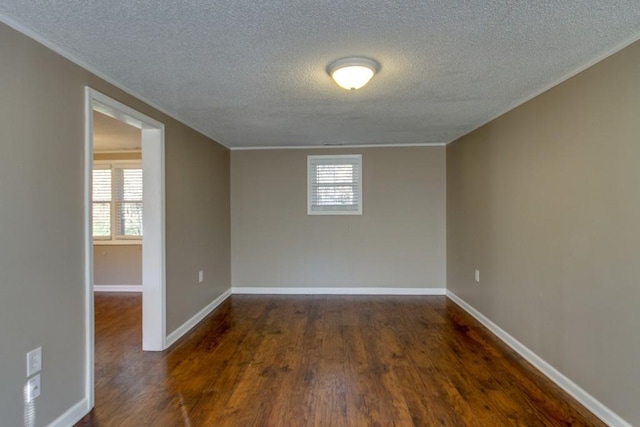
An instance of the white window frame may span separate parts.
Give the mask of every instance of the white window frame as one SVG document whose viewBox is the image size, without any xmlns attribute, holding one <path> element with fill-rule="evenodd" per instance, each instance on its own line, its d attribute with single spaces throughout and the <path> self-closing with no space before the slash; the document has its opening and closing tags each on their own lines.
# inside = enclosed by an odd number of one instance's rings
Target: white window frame
<svg viewBox="0 0 640 427">
<path fill-rule="evenodd" d="M 307 156 L 307 215 L 362 215 L 363 208 L 362 185 L 362 154 L 350 154 L 348 155 L 311 155 Z M 343 206 L 337 206 L 333 208 L 329 206 L 320 207 L 313 205 L 314 194 L 313 181 L 314 165 L 321 164 L 350 164 L 357 165 L 357 174 L 355 182 L 357 186 L 356 197 L 357 205 L 351 209 L 347 209 Z"/>
<path fill-rule="evenodd" d="M 103 169 L 112 169 L 112 195 L 110 205 L 111 203 L 111 236 L 107 237 L 96 236 L 92 236 L 93 244 L 97 246 L 102 245 L 142 245 L 143 241 L 143 236 L 120 236 L 115 233 L 116 221 L 117 212 L 116 211 L 114 179 L 113 170 L 118 169 L 126 168 L 143 169 L 142 164 L 142 160 L 94 160 L 93 165 L 94 169 L 98 168 Z M 92 200 L 92 208 L 93 206 L 93 198 Z"/>
</svg>

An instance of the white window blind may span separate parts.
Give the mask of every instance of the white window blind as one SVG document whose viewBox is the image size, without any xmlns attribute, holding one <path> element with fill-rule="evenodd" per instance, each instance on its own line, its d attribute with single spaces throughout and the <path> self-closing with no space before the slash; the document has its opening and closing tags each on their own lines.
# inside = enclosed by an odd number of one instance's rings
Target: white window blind
<svg viewBox="0 0 640 427">
<path fill-rule="evenodd" d="M 93 239 L 102 240 L 142 239 L 143 231 L 143 173 L 139 165 L 113 163 L 94 163 L 93 176 Z"/>
<path fill-rule="evenodd" d="M 361 155 L 342 155 L 338 156 L 308 156 L 308 215 L 319 215 L 362 214 L 362 164 Z"/>
<path fill-rule="evenodd" d="M 93 173 L 93 182 L 92 195 L 93 205 L 93 216 L 92 220 L 93 226 L 93 234 L 94 238 L 111 238 L 111 212 L 112 190 L 112 172 L 108 165 L 94 166 Z"/>
<path fill-rule="evenodd" d="M 142 237 L 142 218 L 143 201 L 142 196 L 143 190 L 142 173 L 142 169 L 138 168 L 114 168 L 115 177 L 114 181 L 115 191 L 115 212 L 117 237 Z"/>
</svg>

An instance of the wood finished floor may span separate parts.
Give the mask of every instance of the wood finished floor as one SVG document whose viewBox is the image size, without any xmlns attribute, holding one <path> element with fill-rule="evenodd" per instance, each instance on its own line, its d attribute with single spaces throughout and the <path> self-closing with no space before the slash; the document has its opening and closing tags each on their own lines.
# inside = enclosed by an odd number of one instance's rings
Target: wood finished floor
<svg viewBox="0 0 640 427">
<path fill-rule="evenodd" d="M 232 296 L 190 333 L 170 349 L 161 353 L 142 353 L 141 348 L 141 297 L 135 294 L 98 294 L 96 298 L 96 407 L 77 426 L 487 426 L 602 426 L 601 422 L 488 332 L 478 323 L 445 297 L 293 296 Z"/>
</svg>

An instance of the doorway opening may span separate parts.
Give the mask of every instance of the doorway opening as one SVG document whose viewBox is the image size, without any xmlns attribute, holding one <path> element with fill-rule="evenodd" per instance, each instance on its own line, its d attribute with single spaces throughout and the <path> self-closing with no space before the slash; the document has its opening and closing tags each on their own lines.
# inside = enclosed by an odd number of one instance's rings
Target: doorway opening
<svg viewBox="0 0 640 427">
<path fill-rule="evenodd" d="M 94 370 L 95 348 L 94 309 L 94 234 L 93 209 L 114 213 L 117 219 L 116 209 L 128 209 L 131 214 L 125 223 L 119 224 L 116 218 L 109 231 L 110 236 L 118 235 L 124 239 L 138 240 L 142 245 L 141 257 L 142 265 L 142 349 L 146 351 L 163 351 L 166 347 L 165 296 L 165 225 L 164 196 L 165 192 L 164 179 L 164 125 L 153 119 L 91 88 L 85 87 L 85 166 L 84 170 L 85 194 L 85 296 L 86 358 L 86 395 L 90 407 L 94 407 Z M 141 146 L 141 162 L 142 176 L 143 200 L 126 200 L 117 207 L 115 202 L 107 207 L 94 203 L 93 194 L 94 164 L 94 118 L 103 116 L 122 122 L 139 130 Z M 131 166 L 122 166 L 125 162 L 111 171 L 122 178 L 126 175 L 135 186 L 136 168 Z M 142 212 L 142 220 L 140 224 L 136 224 L 135 212 L 141 208 Z M 103 229 L 97 233 L 107 234 L 107 230 Z M 144 233 L 140 228 L 144 223 Z"/>
<path fill-rule="evenodd" d="M 141 130 L 122 121 L 104 114 L 94 109 L 92 118 L 93 122 L 92 226 L 94 255 L 93 274 L 95 292 L 142 292 L 143 195 L 144 193 L 141 151 Z"/>
</svg>

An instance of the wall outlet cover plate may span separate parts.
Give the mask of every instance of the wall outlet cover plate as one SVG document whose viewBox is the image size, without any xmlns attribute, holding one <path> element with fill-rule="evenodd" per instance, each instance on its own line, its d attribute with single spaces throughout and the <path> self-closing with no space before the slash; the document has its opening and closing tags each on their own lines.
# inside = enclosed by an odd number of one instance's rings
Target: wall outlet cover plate
<svg viewBox="0 0 640 427">
<path fill-rule="evenodd" d="M 40 375 L 37 375 L 32 378 L 28 380 L 27 386 L 27 390 L 26 399 L 27 403 L 30 402 L 41 394 L 41 382 Z"/>
</svg>

